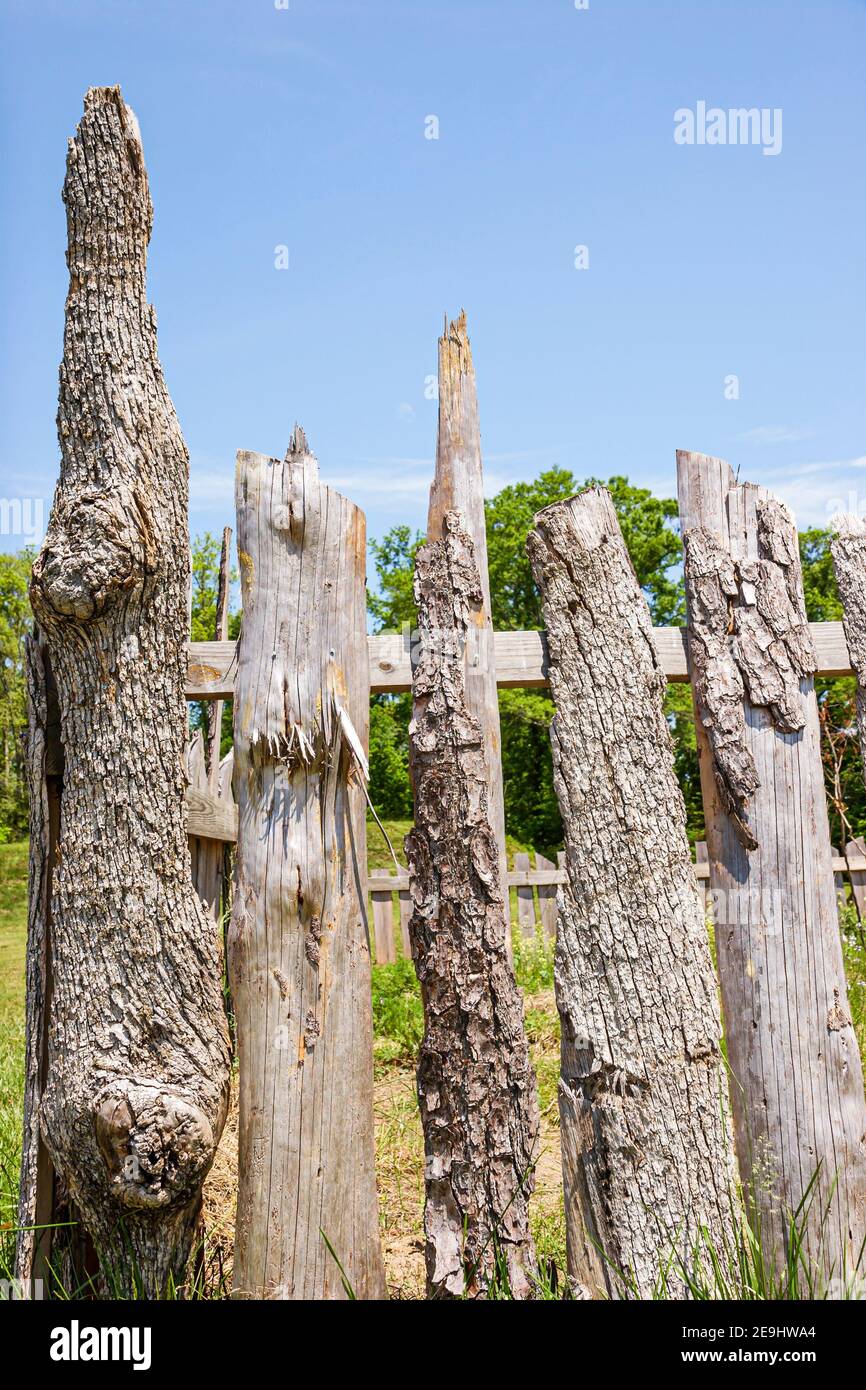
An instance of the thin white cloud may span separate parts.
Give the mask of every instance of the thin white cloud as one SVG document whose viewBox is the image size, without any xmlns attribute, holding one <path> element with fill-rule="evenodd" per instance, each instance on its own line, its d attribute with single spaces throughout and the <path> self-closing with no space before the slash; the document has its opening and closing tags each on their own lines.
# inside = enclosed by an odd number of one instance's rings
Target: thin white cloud
<svg viewBox="0 0 866 1390">
<path fill-rule="evenodd" d="M 812 526 L 827 527 L 833 515 L 841 511 L 866 516 L 866 454 L 847 460 L 823 461 L 810 461 L 791 466 L 775 465 L 750 479 L 768 487 L 792 509 L 800 530 Z"/>
<path fill-rule="evenodd" d="M 802 442 L 814 436 L 814 430 L 808 427 L 788 425 L 762 426 L 755 427 L 737 436 L 739 441 L 759 445 L 774 445 L 796 443 Z"/>
</svg>

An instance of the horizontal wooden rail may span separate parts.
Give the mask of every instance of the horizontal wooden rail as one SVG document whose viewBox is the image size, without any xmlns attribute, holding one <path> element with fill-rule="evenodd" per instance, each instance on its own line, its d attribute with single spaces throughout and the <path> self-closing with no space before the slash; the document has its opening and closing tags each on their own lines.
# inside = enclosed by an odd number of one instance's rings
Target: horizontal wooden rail
<svg viewBox="0 0 866 1390">
<path fill-rule="evenodd" d="M 498 686 L 503 688 L 524 687 L 542 687 L 548 684 L 545 633 L 540 631 L 504 631 L 495 633 L 495 651 Z M 236 664 L 236 642 L 198 642 L 190 644 L 186 695 L 191 700 L 215 700 L 232 697 Z M 411 689 L 411 669 L 408 637 L 402 633 L 373 635 L 368 638 L 371 693 L 394 693 Z M 818 674 L 827 678 L 851 675 L 850 659 L 841 621 L 809 624 L 818 657 Z M 654 639 L 659 659 L 669 681 L 682 683 L 688 679 L 685 628 L 654 628 Z"/>
</svg>

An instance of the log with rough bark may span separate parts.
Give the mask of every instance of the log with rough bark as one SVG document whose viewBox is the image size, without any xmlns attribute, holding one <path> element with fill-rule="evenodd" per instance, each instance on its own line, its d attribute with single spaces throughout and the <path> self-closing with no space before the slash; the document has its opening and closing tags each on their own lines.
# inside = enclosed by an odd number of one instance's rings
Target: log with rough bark
<svg viewBox="0 0 866 1390">
<path fill-rule="evenodd" d="M 430 493 L 426 539 L 434 542 L 443 536 L 446 515 L 457 509 L 472 541 L 482 597 L 473 614 L 464 652 L 464 684 L 467 709 L 481 728 L 488 789 L 488 816 L 497 848 L 499 881 L 505 885 L 507 873 L 503 782 L 496 663 L 488 570 L 482 458 L 476 380 L 464 310 L 456 321 L 445 322 L 445 331 L 438 344 L 438 429 L 435 471 Z M 506 943 L 511 956 L 511 933 L 509 920 Z"/>
<path fill-rule="evenodd" d="M 239 1187 L 234 1269 L 234 1296 L 274 1299 L 339 1299 L 347 1296 L 336 1255 L 357 1298 L 385 1297 L 376 1197 L 373 1130 L 371 969 L 366 909 L 365 752 L 369 712 L 365 604 L 365 521 L 362 511 L 319 481 L 317 464 L 297 426 L 284 461 L 242 451 L 238 456 L 236 494 L 243 619 L 234 701 L 235 796 L 239 812 L 236 873 L 228 948 L 240 1070 Z"/>
<path fill-rule="evenodd" d="M 88 90 L 81 122 L 69 147 L 64 195 L 67 212 L 69 283 L 58 417 L 62 469 L 45 541 L 33 571 L 31 601 L 48 648 L 58 694 L 64 762 L 59 834 L 50 908 L 51 999 L 46 1082 L 40 1105 L 41 1131 L 55 1167 L 99 1249 L 104 1280 L 157 1295 L 171 1279 L 183 1281 L 206 1175 L 225 1119 L 229 1075 L 228 1037 L 218 974 L 215 932 L 191 885 L 185 807 L 187 595 L 189 570 L 187 453 L 157 357 L 155 318 L 145 296 L 145 268 L 152 213 L 138 125 L 117 88 Z"/>
<path fill-rule="evenodd" d="M 848 1009 L 835 897 L 817 705 L 812 674 L 817 663 L 807 627 L 796 530 L 789 510 L 762 487 L 737 483 L 729 466 L 719 459 L 681 451 L 678 455 L 678 481 L 699 756 L 710 865 L 710 882 L 739 1165 L 753 1221 L 759 1224 L 767 1262 L 782 1262 L 790 1234 L 790 1218 L 816 1178 L 808 1203 L 804 1250 L 818 1278 L 853 1274 L 866 1230 L 866 1112 L 860 1056 Z"/>
<path fill-rule="evenodd" d="M 863 773 L 866 780 L 866 520 L 859 516 L 846 514 L 834 517 L 831 551 L 836 582 L 843 609 L 843 622 L 851 663 L 856 680 L 856 715 Z"/>
<path fill-rule="evenodd" d="M 672 743 L 663 710 L 665 679 L 654 648 L 649 610 L 632 568 L 610 495 L 595 487 L 538 513 L 527 545 L 547 624 L 551 690 L 557 708 L 551 729 L 555 786 L 563 820 L 567 882 L 559 893 L 555 965 L 556 999 L 562 1023 L 560 1106 L 569 1274 L 580 1284 L 618 1298 L 631 1291 L 650 1297 L 662 1265 L 670 1262 L 669 1293 L 686 1296 L 680 1264 L 688 1266 L 705 1230 L 717 1249 L 733 1234 L 734 1171 L 714 969 L 685 829 L 685 808 L 675 773 Z"/>
<path fill-rule="evenodd" d="M 405 841 L 413 903 L 409 932 L 424 1005 L 425 1030 L 416 1075 L 425 1146 L 425 1230 L 428 1291 L 432 1297 L 476 1296 L 488 1289 L 498 1264 L 505 1268 L 514 1297 L 531 1296 L 534 1255 L 527 1214 L 538 1141 L 538 1110 L 523 1021 L 523 1008 L 506 951 L 507 891 L 501 878 L 499 848 L 490 818 L 488 773 L 482 729 L 467 704 L 463 665 L 466 634 L 482 609 L 483 595 L 473 545 L 456 511 L 444 515 L 441 539 L 423 546 L 416 559 L 414 589 L 419 621 L 419 653 L 413 681 L 413 715 L 409 731 L 416 825 Z"/>
</svg>

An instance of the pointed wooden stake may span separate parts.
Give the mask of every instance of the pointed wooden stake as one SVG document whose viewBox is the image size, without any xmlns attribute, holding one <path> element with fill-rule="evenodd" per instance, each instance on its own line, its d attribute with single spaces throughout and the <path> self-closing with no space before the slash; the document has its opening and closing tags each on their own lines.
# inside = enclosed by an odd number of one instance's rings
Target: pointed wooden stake
<svg viewBox="0 0 866 1390">
<path fill-rule="evenodd" d="M 473 542 L 475 563 L 480 577 L 481 603 L 472 613 L 464 659 L 466 706 L 481 727 L 488 793 L 487 815 L 497 844 L 500 884 L 507 884 L 507 873 L 500 729 L 488 567 L 479 419 L 475 376 L 464 310 L 458 319 L 449 324 L 446 315 L 445 330 L 439 341 L 439 419 L 435 474 L 430 496 L 427 533 L 429 543 L 443 538 L 445 515 L 456 509 L 461 514 L 461 524 Z M 511 931 L 506 911 L 506 948 L 511 955 Z"/>
</svg>

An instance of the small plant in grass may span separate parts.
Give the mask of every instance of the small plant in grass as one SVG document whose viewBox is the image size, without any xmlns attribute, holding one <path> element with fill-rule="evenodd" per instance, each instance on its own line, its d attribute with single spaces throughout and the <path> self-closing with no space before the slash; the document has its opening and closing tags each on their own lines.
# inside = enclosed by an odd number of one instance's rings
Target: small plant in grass
<svg viewBox="0 0 866 1390">
<path fill-rule="evenodd" d="M 537 925 L 533 937 L 525 937 L 518 931 L 512 931 L 513 956 L 515 976 L 518 986 L 531 995 L 553 987 L 554 979 L 554 941 L 546 936 L 541 926 Z"/>
</svg>

